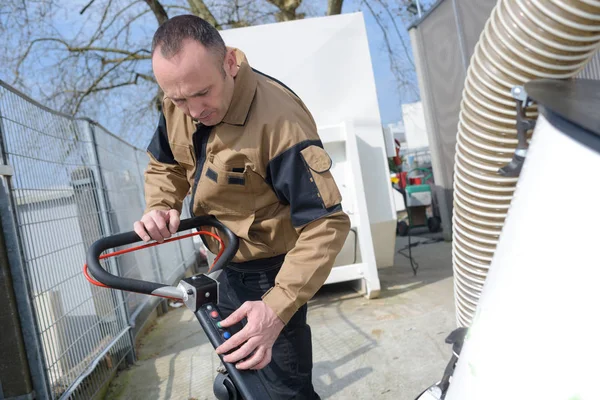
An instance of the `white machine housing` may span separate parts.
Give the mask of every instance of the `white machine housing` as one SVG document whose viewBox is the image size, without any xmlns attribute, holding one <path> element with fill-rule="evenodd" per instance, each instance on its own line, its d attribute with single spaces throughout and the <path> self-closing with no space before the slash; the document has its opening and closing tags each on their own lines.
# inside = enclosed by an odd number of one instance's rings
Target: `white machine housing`
<svg viewBox="0 0 600 400">
<path fill-rule="evenodd" d="M 596 209 L 600 202 L 600 188 L 598 177 L 600 169 L 600 125 L 598 121 L 600 81 L 575 80 L 535 82 L 525 85 L 526 90 L 539 105 L 540 114 L 502 233 L 473 320 L 466 338 L 445 400 L 498 400 L 513 399 L 578 400 L 599 398 L 598 379 L 600 351 L 598 312 L 600 304 L 600 270 L 598 228 L 600 224 L 600 215 Z M 578 199 L 585 199 L 584 207 L 574 208 L 573 199 L 564 188 L 571 189 Z"/>
</svg>

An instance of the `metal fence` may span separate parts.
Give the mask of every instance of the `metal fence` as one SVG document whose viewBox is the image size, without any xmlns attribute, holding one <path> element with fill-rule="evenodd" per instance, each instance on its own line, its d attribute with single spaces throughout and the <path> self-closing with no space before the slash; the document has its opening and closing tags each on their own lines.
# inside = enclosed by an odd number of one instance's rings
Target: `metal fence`
<svg viewBox="0 0 600 400">
<path fill-rule="evenodd" d="M 143 213 L 143 173 L 147 160 L 145 152 L 133 147 L 92 121 L 71 118 L 43 107 L 0 81 L 0 147 L 3 163 L 13 172 L 2 176 L 0 205 L 4 235 L 10 249 L 8 257 L 13 277 L 29 365 L 37 398 L 57 398 L 92 399 L 126 358 L 134 360 L 133 346 L 135 334 L 159 300 L 152 297 L 99 288 L 90 284 L 82 273 L 87 248 L 100 237 L 133 229 L 133 224 Z M 154 248 L 117 257 L 103 265 L 109 270 L 122 276 L 173 284 L 197 259 L 197 245 L 191 238 Z M 182 218 L 187 217 L 187 209 L 184 205 Z"/>
</svg>

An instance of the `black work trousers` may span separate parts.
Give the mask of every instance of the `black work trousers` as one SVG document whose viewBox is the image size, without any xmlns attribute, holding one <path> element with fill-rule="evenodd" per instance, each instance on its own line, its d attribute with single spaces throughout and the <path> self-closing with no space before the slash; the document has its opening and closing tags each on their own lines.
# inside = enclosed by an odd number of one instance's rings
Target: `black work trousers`
<svg viewBox="0 0 600 400">
<path fill-rule="evenodd" d="M 312 382 L 312 352 L 311 331 L 307 321 L 307 304 L 299 309 L 285 326 L 272 348 L 272 361 L 262 370 L 269 386 L 269 391 L 274 399 L 295 399 L 310 400 L 321 399 L 314 390 Z M 223 316 L 228 316 L 246 301 L 259 301 L 264 293 L 274 285 L 275 278 L 282 265 L 282 258 L 276 258 L 240 264 L 233 263 L 227 266 L 218 278 L 219 284 L 219 306 Z"/>
</svg>

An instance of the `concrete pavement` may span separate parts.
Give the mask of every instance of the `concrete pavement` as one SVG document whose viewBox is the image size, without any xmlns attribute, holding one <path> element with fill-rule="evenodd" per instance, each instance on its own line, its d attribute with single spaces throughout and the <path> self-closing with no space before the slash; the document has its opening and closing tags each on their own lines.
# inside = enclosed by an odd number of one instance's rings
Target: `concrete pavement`
<svg viewBox="0 0 600 400">
<path fill-rule="evenodd" d="M 451 244 L 446 242 L 433 243 L 413 247 L 413 257 L 419 264 L 418 276 L 413 276 L 408 259 L 397 253 L 394 266 L 379 270 L 382 289 L 379 298 L 368 300 L 358 294 L 347 284 L 325 286 L 310 303 L 308 317 L 313 333 L 314 361 L 314 385 L 323 399 L 369 399 L 412 400 L 423 390 L 440 378 L 451 355 L 451 347 L 444 343 L 444 339 L 455 327 L 451 257 Z M 213 399 L 212 384 L 219 361 L 192 313 L 183 306 L 159 317 L 151 330 L 141 339 L 137 363 L 119 374 L 112 382 L 106 398 L 139 400 L 168 399 L 198 400 Z M 406 238 L 397 238 L 397 249 L 403 248 L 407 242 Z M 426 242 L 426 237 L 412 240 Z"/>
</svg>

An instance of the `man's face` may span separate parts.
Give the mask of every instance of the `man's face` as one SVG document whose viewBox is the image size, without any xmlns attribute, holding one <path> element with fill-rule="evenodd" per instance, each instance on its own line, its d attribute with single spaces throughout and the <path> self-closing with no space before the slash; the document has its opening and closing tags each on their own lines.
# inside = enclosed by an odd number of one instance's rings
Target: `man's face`
<svg viewBox="0 0 600 400">
<path fill-rule="evenodd" d="M 232 51 L 228 51 L 223 63 L 218 60 L 218 56 L 205 48 L 202 44 L 192 40 L 186 40 L 178 54 L 169 59 L 165 59 L 160 52 L 160 48 L 156 49 L 152 59 L 154 73 L 159 85 L 167 97 L 171 99 L 175 105 L 187 115 L 207 126 L 212 126 L 221 122 L 227 112 L 233 96 L 234 79 L 238 70 L 235 56 Z"/>
</svg>

